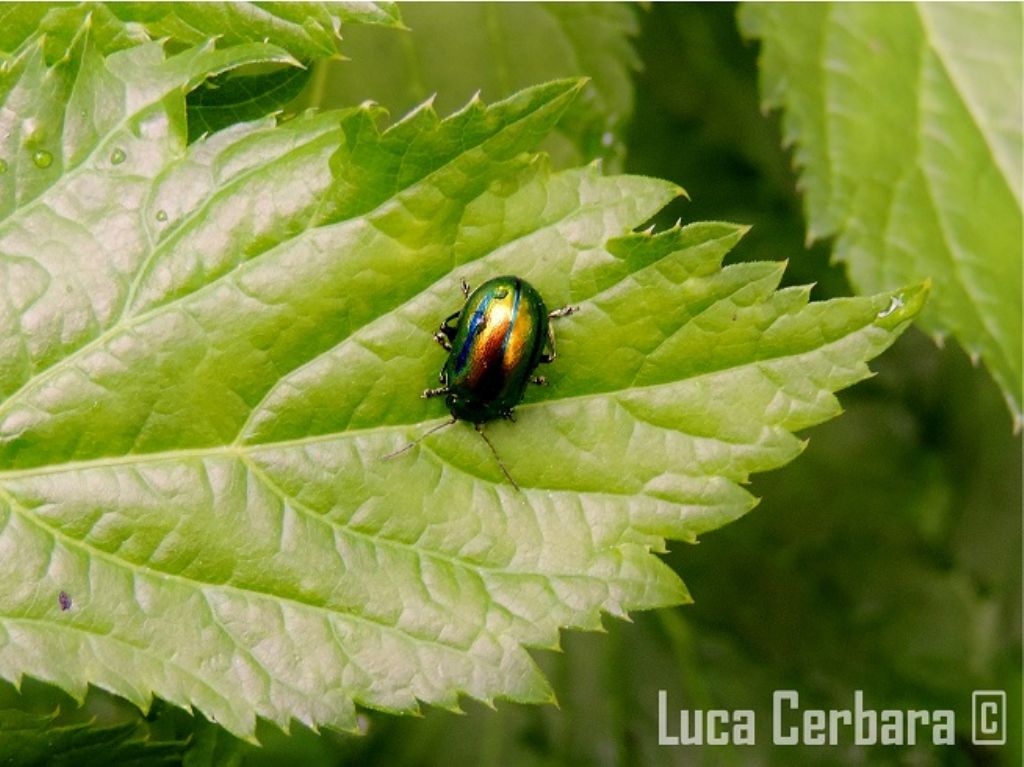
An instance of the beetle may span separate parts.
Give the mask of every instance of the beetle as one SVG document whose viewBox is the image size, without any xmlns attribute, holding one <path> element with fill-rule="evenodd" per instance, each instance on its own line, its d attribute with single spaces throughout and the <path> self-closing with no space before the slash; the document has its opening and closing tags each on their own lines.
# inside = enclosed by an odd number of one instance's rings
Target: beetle
<svg viewBox="0 0 1024 767">
<path fill-rule="evenodd" d="M 462 279 L 463 307 L 443 320 L 433 338 L 449 353 L 439 375 L 441 386 L 423 391 L 422 398 L 444 397 L 452 419 L 432 429 L 405 447 L 385 457 L 390 458 L 412 447 L 427 436 L 460 420 L 472 422 L 493 453 L 505 476 L 518 488 L 482 428 L 485 423 L 500 418 L 514 420 L 513 409 L 522 399 L 529 383 L 544 385 L 547 381 L 534 373 L 539 364 L 549 364 L 556 358 L 555 339 L 550 320 L 568 316 L 578 311 L 578 307 L 568 306 L 549 312 L 539 292 L 528 281 L 513 275 L 503 275 L 486 281 L 473 291 Z"/>
<path fill-rule="evenodd" d="M 548 312 L 540 293 L 522 278 L 509 275 L 489 279 L 471 293 L 467 284 L 463 281 L 464 307 L 444 320 L 434 338 L 449 354 L 440 374 L 441 387 L 423 391 L 423 398 L 445 396 L 447 405 L 454 418 L 480 424 L 501 417 L 512 419 L 512 410 L 522 399 L 528 383 L 545 384 L 545 378 L 532 375 L 539 363 L 551 363 L 556 357 L 555 340 L 549 319 L 567 316 L 576 311 L 574 306 Z"/>
</svg>

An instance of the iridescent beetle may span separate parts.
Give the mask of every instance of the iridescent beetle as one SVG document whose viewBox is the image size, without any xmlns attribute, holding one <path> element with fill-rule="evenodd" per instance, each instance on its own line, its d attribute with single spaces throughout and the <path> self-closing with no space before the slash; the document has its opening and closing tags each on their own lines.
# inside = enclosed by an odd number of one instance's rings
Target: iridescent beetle
<svg viewBox="0 0 1024 767">
<path fill-rule="evenodd" d="M 471 293 L 468 285 L 462 281 L 465 305 L 444 320 L 434 338 L 449 354 L 440 374 L 441 387 L 424 390 L 422 398 L 443 396 L 453 419 L 432 429 L 413 442 L 384 457 L 389 459 L 413 447 L 427 436 L 460 420 L 472 422 L 494 454 L 502 471 L 513 485 L 518 488 L 483 430 L 483 423 L 500 418 L 513 419 L 513 408 L 521 401 L 528 383 L 545 384 L 545 378 L 533 374 L 539 363 L 551 363 L 556 357 L 554 334 L 549 320 L 567 316 L 577 311 L 579 307 L 567 307 L 549 312 L 537 289 L 517 276 L 502 276 L 488 280 Z"/>
</svg>

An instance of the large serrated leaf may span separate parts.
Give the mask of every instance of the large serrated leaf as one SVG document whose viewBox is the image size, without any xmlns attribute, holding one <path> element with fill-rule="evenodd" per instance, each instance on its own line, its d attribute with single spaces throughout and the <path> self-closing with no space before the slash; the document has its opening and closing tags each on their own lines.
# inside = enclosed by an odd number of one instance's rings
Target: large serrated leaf
<svg viewBox="0 0 1024 767">
<path fill-rule="evenodd" d="M 551 130 L 582 84 L 573 80 L 539 85 L 489 107 L 477 99 L 443 122 L 426 106 L 382 133 L 372 106 L 274 125 L 272 120 L 238 125 L 186 146 L 183 93 L 233 56 L 270 54 L 263 48 L 193 49 L 165 60 L 162 48 L 146 45 L 103 58 L 90 51 L 50 69 L 39 58 L 23 67 L 4 104 L 22 127 L 28 110 L 55 157 L 49 168 L 37 167 L 21 130 L 4 149 L 14 159 L 3 194 L 0 247 L 0 677 L 38 676 L 79 697 L 93 683 L 145 707 L 153 694 L 182 706 L 196 706 L 233 733 L 251 735 L 256 718 L 353 729 L 356 704 L 391 711 L 413 710 L 421 701 L 456 709 L 460 695 L 545 702 L 552 694 L 524 647 L 556 645 L 561 627 L 599 628 L 602 615 L 684 602 L 685 586 L 654 554 L 670 539 L 690 540 L 743 514 L 755 501 L 740 485 L 751 473 L 783 465 L 802 448 L 793 432 L 838 414 L 834 391 L 867 376 L 866 361 L 887 347 L 921 307 L 924 289 L 812 304 L 805 289 L 777 290 L 782 264 L 720 264 L 744 228 L 720 222 L 631 234 L 681 190 L 655 178 L 602 175 L 596 166 L 555 173 L 530 149 Z M 511 271 L 535 283 L 552 305 L 571 302 L 583 311 L 558 325 L 560 359 L 519 409 L 519 422 L 489 425 L 488 434 L 523 490 L 508 484 L 480 437 L 460 423 L 391 462 L 379 458 L 447 417 L 439 403 L 418 398 L 443 361 L 429 333 L 458 303 L 458 277 L 473 281 Z M 84 101 L 105 105 L 97 121 L 78 121 Z M 46 78 L 62 84 L 40 96 Z"/>
<path fill-rule="evenodd" d="M 850 276 L 859 289 L 870 293 L 892 284 L 932 278 L 935 298 L 921 319 L 934 334 L 952 333 L 971 355 L 981 357 L 1003 390 L 1016 421 L 1021 419 L 1022 367 L 1021 307 L 1022 191 L 1022 93 L 1022 12 L 1019 4 L 886 4 L 744 7 L 740 18 L 746 33 L 762 40 L 762 92 L 769 106 L 783 107 L 786 141 L 796 144 L 795 156 L 806 195 L 809 237 L 837 235 L 836 256 L 848 262 Z"/>
<path fill-rule="evenodd" d="M 410 29 L 351 28 L 345 35 L 345 52 L 352 60 L 323 62 L 308 99 L 313 106 L 347 106 L 371 99 L 399 116 L 432 96 L 439 111 L 454 110 L 477 92 L 489 99 L 503 98 L 528 85 L 557 78 L 581 76 L 592 77 L 592 83 L 577 99 L 544 145 L 558 165 L 575 165 L 601 157 L 612 169 L 620 168 L 625 151 L 622 136 L 633 109 L 633 74 L 639 65 L 630 39 L 637 34 L 637 9 L 625 3 L 413 3 L 403 7 L 403 19 Z"/>
</svg>

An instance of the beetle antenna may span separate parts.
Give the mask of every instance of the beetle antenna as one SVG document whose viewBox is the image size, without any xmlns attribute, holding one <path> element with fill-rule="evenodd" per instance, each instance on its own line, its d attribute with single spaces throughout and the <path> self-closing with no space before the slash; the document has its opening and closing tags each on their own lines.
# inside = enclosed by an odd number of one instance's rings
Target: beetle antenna
<svg viewBox="0 0 1024 767">
<path fill-rule="evenodd" d="M 410 450 L 417 445 L 424 439 L 429 436 L 455 423 L 457 419 L 453 416 L 451 419 L 430 429 L 418 438 L 399 449 L 381 457 L 380 460 L 385 461 L 389 460 Z"/>
<path fill-rule="evenodd" d="M 517 491 L 521 492 L 521 488 L 512 477 L 508 471 L 504 463 L 498 454 L 493 444 L 483 431 L 483 425 L 478 423 L 476 430 L 480 435 L 488 446 L 493 454 L 498 464 L 505 476 Z"/>
</svg>

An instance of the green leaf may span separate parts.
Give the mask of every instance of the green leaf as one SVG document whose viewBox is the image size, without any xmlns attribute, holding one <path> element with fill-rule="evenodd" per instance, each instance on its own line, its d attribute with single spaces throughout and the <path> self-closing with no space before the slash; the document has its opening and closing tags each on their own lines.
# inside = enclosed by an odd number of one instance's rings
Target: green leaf
<svg viewBox="0 0 1024 767">
<path fill-rule="evenodd" d="M 49 69 L 38 51 L 19 72 L 0 113 L 12 121 L 0 232 L 0 678 L 38 677 L 80 698 L 91 683 L 145 708 L 154 694 L 181 707 L 195 706 L 232 733 L 251 737 L 257 718 L 353 730 L 356 705 L 406 712 L 424 702 L 455 709 L 462 695 L 540 702 L 552 695 L 525 647 L 556 647 L 561 627 L 600 628 L 602 615 L 675 604 L 689 598 L 681 580 L 656 557 L 668 538 L 688 541 L 745 513 L 755 501 L 741 486 L 751 473 L 786 464 L 803 446 L 792 433 L 838 414 L 834 392 L 869 375 L 865 362 L 888 346 L 921 308 L 921 287 L 870 297 L 809 304 L 807 288 L 776 290 L 783 264 L 720 265 L 745 228 L 716 222 L 631 234 L 682 190 L 655 178 L 601 175 L 597 165 L 555 173 L 531 148 L 548 134 L 583 85 L 577 79 L 542 84 L 488 107 L 478 99 L 442 122 L 428 105 L 381 133 L 373 105 L 275 124 L 271 119 L 236 125 L 187 146 L 182 115 L 189 86 L 243 59 L 287 55 L 265 46 L 199 47 L 168 58 L 157 44 L 102 57 L 90 48 Z M 379 458 L 447 417 L 440 402 L 418 398 L 442 364 L 430 330 L 459 303 L 458 278 L 476 282 L 502 271 L 520 274 L 538 286 L 551 304 L 577 303 L 583 311 L 558 324 L 560 360 L 519 410 L 519 422 L 488 425 L 488 434 L 523 490 L 511 487 L 474 429 L 457 424 L 392 462 Z M 52 148 L 52 163 L 38 168 L 31 137 Z"/>
<path fill-rule="evenodd" d="M 12 709 L 0 709 L 0 765 L 7 767 L 26 767 L 47 765 L 51 767 L 98 767 L 114 764 L 126 767 L 180 764 L 187 745 L 184 741 L 151 741 L 135 723 L 98 727 L 90 723 L 55 725 L 56 714 L 32 714 Z"/>
<path fill-rule="evenodd" d="M 633 75 L 639 64 L 630 39 L 637 34 L 636 9 L 626 4 L 608 3 L 411 3 L 401 8 L 408 30 L 354 28 L 345 31 L 345 50 L 351 61 L 324 62 L 310 97 L 310 105 L 344 107 L 372 99 L 399 116 L 436 94 L 435 107 L 442 112 L 452 111 L 478 92 L 488 99 L 502 98 L 533 83 L 569 76 L 589 76 L 593 81 L 572 106 L 545 146 L 560 167 L 580 164 L 599 157 L 617 169 L 625 152 L 621 138 L 633 108 Z"/>
<path fill-rule="evenodd" d="M 357 3 L 283 2 L 249 3 L 219 2 L 208 3 L 148 2 L 109 3 L 108 9 L 123 21 L 141 23 L 152 37 L 169 37 L 180 43 L 197 44 L 215 35 L 226 45 L 269 40 L 285 48 L 297 58 L 309 60 L 340 53 L 340 24 L 345 23 L 378 24 L 386 26 L 401 26 L 397 9 L 391 3 Z"/>
<path fill-rule="evenodd" d="M 41 45 L 45 51 L 47 62 L 52 63 L 63 57 L 74 41 L 87 29 L 94 45 L 104 52 L 112 52 L 147 42 L 149 38 L 141 25 L 124 23 L 110 12 L 105 4 L 80 3 L 72 4 L 11 2 L 0 5 L 0 61 L 17 62 L 30 54 L 34 45 Z"/>
<path fill-rule="evenodd" d="M 0 52 L 20 57 L 31 39 L 40 33 L 44 35 L 49 61 L 58 59 L 85 25 L 90 27 L 95 45 L 106 54 L 152 40 L 168 39 L 179 45 L 195 45 L 216 37 L 222 47 L 268 41 L 284 48 L 297 59 L 309 61 L 340 54 L 340 24 L 363 24 L 402 27 L 399 15 L 394 3 L 242 2 L 124 2 L 104 3 L 87 2 L 83 3 L 7 3 L 0 5 Z"/>
<path fill-rule="evenodd" d="M 39 23 L 49 10 L 48 6 L 41 3 L 5 3 L 0 5 L 0 51 L 9 52 L 16 49 L 38 29 Z"/>
<path fill-rule="evenodd" d="M 238 767 L 244 763 L 246 753 L 255 747 L 236 738 L 220 727 L 201 719 L 195 723 L 189 746 L 182 763 L 183 767 Z"/>
<path fill-rule="evenodd" d="M 400 28 L 404 27 L 397 5 L 393 2 L 364 2 L 357 0 L 332 0 L 326 4 L 329 11 L 336 16 L 343 23 L 373 25 Z M 292 10 L 293 2 L 283 3 L 263 3 L 263 7 L 272 6 L 282 11 L 286 9 Z"/>
<path fill-rule="evenodd" d="M 187 95 L 188 137 L 190 143 L 205 133 L 212 133 L 234 124 L 258 119 L 280 108 L 297 97 L 309 80 L 309 70 L 305 68 L 291 67 L 256 75 L 239 75 L 231 73 L 215 78 Z"/>
<path fill-rule="evenodd" d="M 971 355 L 982 358 L 1003 390 L 1017 424 L 1021 418 L 1022 367 L 1021 309 L 1022 185 L 1022 9 L 1018 4 L 920 4 L 890 5 L 744 6 L 740 19 L 746 34 L 762 40 L 762 92 L 768 105 L 784 108 L 785 141 L 796 144 L 795 158 L 806 195 L 809 238 L 837 235 L 836 256 L 848 263 L 850 277 L 858 289 L 869 293 L 891 284 L 932 278 L 935 297 L 922 317 L 925 328 L 939 337 L 951 332 Z"/>
<path fill-rule="evenodd" d="M 271 42 L 288 51 L 292 57 L 285 66 L 257 71 L 224 72 L 188 95 L 187 105 L 189 141 L 236 123 L 262 118 L 297 98 L 309 80 L 309 69 L 297 66 L 299 58 L 310 64 L 317 59 L 339 55 L 341 22 L 402 27 L 396 8 L 392 4 L 354 3 L 337 4 L 311 3 L 141 3 L 11 4 L 0 8 L 0 62 L 7 52 L 6 68 L 17 70 L 32 53 L 33 46 L 41 45 L 47 64 L 61 60 L 86 31 L 91 45 L 101 52 L 110 53 L 158 39 L 174 48 L 213 41 L 221 48 Z"/>
</svg>

